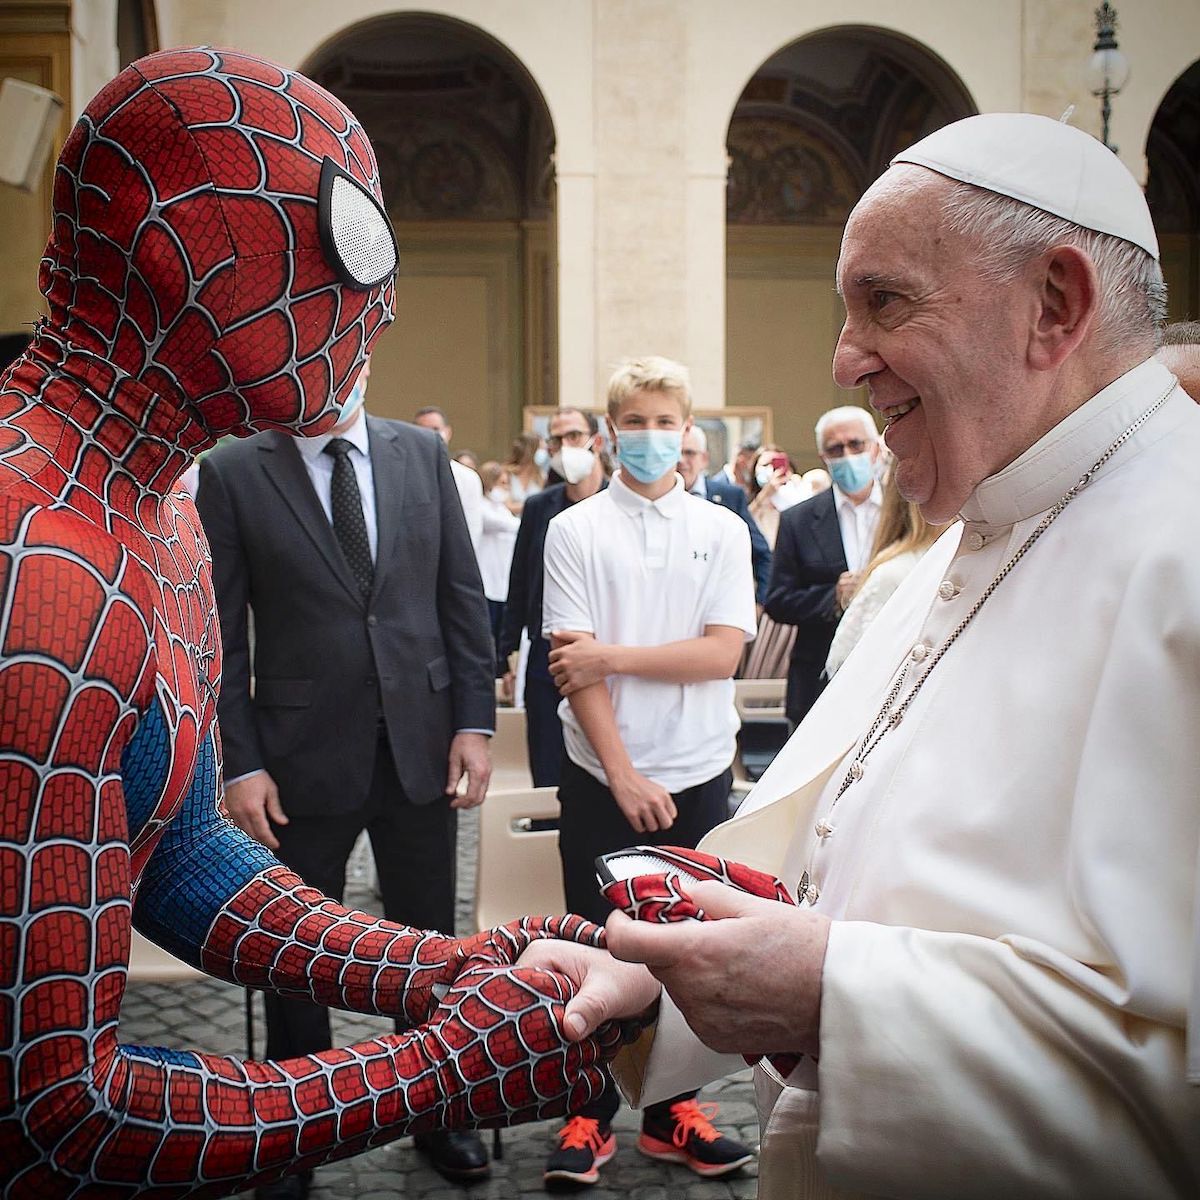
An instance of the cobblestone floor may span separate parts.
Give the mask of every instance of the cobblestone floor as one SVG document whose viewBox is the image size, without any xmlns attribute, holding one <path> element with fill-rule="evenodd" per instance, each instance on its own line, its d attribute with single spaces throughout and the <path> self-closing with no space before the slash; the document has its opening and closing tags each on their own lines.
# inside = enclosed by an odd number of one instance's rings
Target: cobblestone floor
<svg viewBox="0 0 1200 1200">
<path fill-rule="evenodd" d="M 312 1195 L 317 1198 L 360 1197 L 364 1199 L 462 1197 L 485 1200 L 544 1195 L 541 1176 L 545 1156 L 555 1144 L 554 1125 L 539 1124 L 503 1131 L 503 1159 L 494 1163 L 491 1178 L 467 1187 L 446 1183 L 415 1151 L 407 1138 L 364 1155 L 317 1170 Z M 245 992 L 219 981 L 206 979 L 184 985 L 130 984 L 122 1011 L 122 1039 L 128 1043 L 202 1049 L 213 1053 L 246 1053 Z M 634 1147 L 638 1126 L 638 1115 L 623 1107 L 614 1124 L 621 1149 L 602 1171 L 600 1184 L 581 1193 L 591 1200 L 747 1200 L 756 1194 L 755 1165 L 725 1180 L 702 1180 L 683 1168 L 645 1159 Z M 700 1099 L 720 1102 L 719 1127 L 748 1144 L 757 1145 L 758 1133 L 749 1070 L 706 1088 Z M 476 823 L 468 813 L 460 823 L 457 923 L 460 932 L 469 931 L 477 840 Z M 334 1043 L 343 1044 L 375 1036 L 392 1028 L 385 1020 L 334 1012 L 333 1021 Z M 371 912 L 378 908 L 369 891 L 369 853 L 364 842 L 354 854 L 348 884 L 348 901 Z M 255 1026 L 261 1053 L 263 1026 L 259 1001 Z"/>
</svg>

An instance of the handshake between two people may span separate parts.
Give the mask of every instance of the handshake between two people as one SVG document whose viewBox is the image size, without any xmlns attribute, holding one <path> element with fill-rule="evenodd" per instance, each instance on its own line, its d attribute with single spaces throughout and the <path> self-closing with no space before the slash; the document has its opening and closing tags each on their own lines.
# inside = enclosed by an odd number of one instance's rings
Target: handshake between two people
<svg viewBox="0 0 1200 1200">
<path fill-rule="evenodd" d="M 713 1050 L 743 1055 L 751 1063 L 766 1055 L 780 1068 L 806 1053 L 816 1057 L 819 1045 L 820 979 L 829 927 L 829 919 L 794 905 L 777 879 L 694 851 L 671 851 L 668 856 L 694 871 L 706 869 L 707 878 L 681 878 L 672 874 L 642 877 L 634 903 L 625 884 L 604 889 L 621 907 L 610 916 L 605 931 L 577 917 L 531 918 L 463 940 L 437 973 L 443 982 L 430 988 L 430 1009 L 423 1019 L 456 1067 L 452 1095 L 438 1114 L 445 1128 L 514 1124 L 575 1111 L 604 1088 L 603 1066 L 654 1017 L 664 986 L 696 1035 Z"/>
</svg>

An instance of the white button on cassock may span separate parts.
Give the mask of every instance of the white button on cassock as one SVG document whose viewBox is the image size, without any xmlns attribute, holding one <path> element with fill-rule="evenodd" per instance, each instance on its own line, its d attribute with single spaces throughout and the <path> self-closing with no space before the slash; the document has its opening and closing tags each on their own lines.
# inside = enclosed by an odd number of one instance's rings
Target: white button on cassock
<svg viewBox="0 0 1200 1200">
<path fill-rule="evenodd" d="M 833 833 L 834 828 L 827 818 L 823 818 L 815 824 L 815 831 L 818 837 L 823 839 L 828 837 Z"/>
<path fill-rule="evenodd" d="M 965 547 L 969 550 L 976 551 L 980 549 L 984 546 L 986 539 L 984 535 L 977 531 L 972 531 L 965 536 L 964 543 Z"/>
<path fill-rule="evenodd" d="M 919 642 L 911 649 L 911 657 L 914 662 L 921 662 L 927 656 L 929 648 L 926 644 Z"/>
<path fill-rule="evenodd" d="M 950 600 L 956 597 L 960 590 L 959 586 L 947 578 L 941 582 L 938 588 L 938 594 L 941 599 L 946 600 Z"/>
</svg>

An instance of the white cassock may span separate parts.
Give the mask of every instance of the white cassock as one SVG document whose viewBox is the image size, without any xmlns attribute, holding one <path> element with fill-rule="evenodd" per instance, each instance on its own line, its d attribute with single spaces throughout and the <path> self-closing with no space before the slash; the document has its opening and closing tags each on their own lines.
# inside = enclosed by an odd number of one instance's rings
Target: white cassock
<svg viewBox="0 0 1200 1200">
<path fill-rule="evenodd" d="M 807 868 L 818 891 L 815 908 L 835 918 L 824 966 L 820 1065 L 803 1064 L 783 1086 L 760 1066 L 755 1077 L 763 1130 L 759 1196 L 1020 1197 L 1135 1198 L 1200 1196 L 1200 1089 L 1187 1083 L 1185 1036 L 1196 951 L 1195 910 L 1200 815 L 1200 409 L 1180 389 L 1122 446 L 1000 585 L 924 685 L 902 720 L 866 759 L 864 775 L 832 804 L 856 741 L 870 725 L 905 659 L 912 663 L 906 688 L 1052 506 L 1174 380 L 1150 360 L 1115 381 L 972 495 L 961 516 L 902 585 L 734 819 L 710 833 L 702 848 L 773 871 L 792 887 Z M 622 1087 L 645 1104 L 734 1070 L 740 1060 L 713 1055 L 697 1042 L 666 1001 L 646 1061 L 644 1040 L 618 1060 Z"/>
</svg>

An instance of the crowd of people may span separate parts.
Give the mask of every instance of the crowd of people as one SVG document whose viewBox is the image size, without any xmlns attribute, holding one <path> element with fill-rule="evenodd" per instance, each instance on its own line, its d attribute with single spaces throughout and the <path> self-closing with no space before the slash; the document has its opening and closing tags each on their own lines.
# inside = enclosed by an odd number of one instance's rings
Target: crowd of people
<svg viewBox="0 0 1200 1200">
<path fill-rule="evenodd" d="M 758 1185 L 763 1200 L 864 1196 L 1170 1198 L 1200 1195 L 1200 739 L 1200 573 L 1189 530 L 1200 435 L 1194 326 L 1168 329 L 1158 243 L 1141 188 L 1107 147 L 1065 124 L 1030 115 L 982 114 L 937 130 L 897 156 L 848 217 L 836 275 L 847 316 L 833 360 L 834 380 L 871 403 L 830 409 L 813 430 L 823 475 L 799 475 L 785 448 L 745 443 L 713 474 L 685 366 L 659 355 L 630 358 L 612 374 L 599 417 L 585 402 L 516 437 L 507 463 L 451 459 L 448 414 L 425 406 L 407 423 L 367 415 L 371 351 L 393 317 L 397 251 L 368 139 L 350 111 L 299 75 L 246 54 L 202 48 L 157 53 L 125 69 L 83 112 L 58 164 L 55 229 L 41 271 L 49 314 L 0 383 L 0 778 L 0 1183 L 6 1196 L 225 1193 L 304 1198 L 320 1165 L 407 1134 L 447 1179 L 472 1182 L 490 1170 L 479 1127 L 561 1119 L 545 1182 L 590 1186 L 614 1153 L 618 1089 L 643 1111 L 637 1149 L 711 1179 L 743 1169 L 756 1152 L 720 1131 L 699 1087 L 752 1061 L 762 1129 Z M 460 939 L 452 935 L 457 813 L 487 801 L 496 688 L 522 643 L 531 778 L 559 789 L 559 853 L 569 914 L 535 915 Z M 132 927 L 199 969 L 267 994 L 267 1060 L 120 1044 L 117 1031 Z M 784 671 L 792 738 L 730 820 L 736 674 Z M 363 832 L 376 851 L 383 919 L 342 906 L 347 857 Z M 596 856 L 644 847 L 618 912 L 597 890 Z M 391 1018 L 396 1033 L 332 1048 L 330 1006 Z M 224 174 L 271 144 L 289 163 L 250 184 Z M 200 151 L 219 124 L 226 166 Z"/>
</svg>

